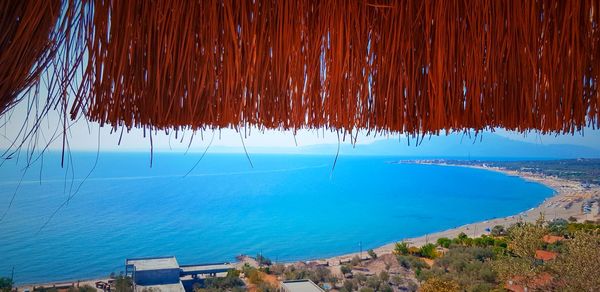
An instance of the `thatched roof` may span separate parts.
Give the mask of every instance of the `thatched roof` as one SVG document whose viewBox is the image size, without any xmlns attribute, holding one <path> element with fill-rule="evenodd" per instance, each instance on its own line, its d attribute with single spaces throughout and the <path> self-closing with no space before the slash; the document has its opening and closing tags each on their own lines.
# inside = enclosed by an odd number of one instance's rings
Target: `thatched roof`
<svg viewBox="0 0 600 292">
<path fill-rule="evenodd" d="M 153 129 L 212 128 L 247 126 L 282 129 L 321 128 L 348 130 L 360 129 L 415 134 L 444 131 L 498 127 L 522 131 L 531 129 L 543 132 L 575 132 L 590 123 L 600 126 L 600 0 L 536 1 L 439 1 L 313 0 L 282 1 L 278 0 L 203 1 L 143 0 L 119 1 L 20 0 L 1 1 L 0 68 L 0 113 L 5 113 L 23 93 L 39 82 L 42 69 L 52 70 L 50 84 L 58 89 L 51 96 L 53 108 L 68 112 L 72 119 L 82 114 L 89 120 L 117 127 L 148 127 Z M 67 102 L 62 93 L 74 94 L 74 100 Z"/>
</svg>

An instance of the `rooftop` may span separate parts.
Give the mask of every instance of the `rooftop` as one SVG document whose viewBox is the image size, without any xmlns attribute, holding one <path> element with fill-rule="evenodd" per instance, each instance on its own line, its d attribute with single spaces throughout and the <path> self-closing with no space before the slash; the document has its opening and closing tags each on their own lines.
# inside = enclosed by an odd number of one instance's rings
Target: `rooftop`
<svg viewBox="0 0 600 292">
<path fill-rule="evenodd" d="M 545 261 L 552 260 L 556 258 L 558 254 L 554 252 L 542 250 L 536 250 L 535 254 L 535 258 L 541 260 Z"/>
<path fill-rule="evenodd" d="M 283 287 L 285 291 L 292 292 L 323 292 L 324 290 L 320 288 L 320 287 L 310 280 L 308 279 L 302 279 L 304 280 L 283 281 L 282 283 L 282 287 Z"/>
<path fill-rule="evenodd" d="M 562 236 L 548 235 L 544 235 L 543 237 L 543 241 L 546 243 L 552 244 L 556 242 L 564 240 L 564 237 Z"/>
<path fill-rule="evenodd" d="M 179 265 L 175 257 L 171 256 L 169 257 L 165 257 L 143 258 L 127 259 L 126 264 L 135 266 L 136 271 L 154 270 L 175 269 L 179 269 Z"/>
</svg>

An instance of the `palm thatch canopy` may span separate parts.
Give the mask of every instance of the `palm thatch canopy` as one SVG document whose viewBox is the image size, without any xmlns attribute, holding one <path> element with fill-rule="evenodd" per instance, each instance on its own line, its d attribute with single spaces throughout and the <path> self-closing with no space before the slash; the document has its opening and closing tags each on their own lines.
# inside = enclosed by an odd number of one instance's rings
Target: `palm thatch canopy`
<svg viewBox="0 0 600 292">
<path fill-rule="evenodd" d="M 537 130 L 542 132 L 573 133 L 588 125 L 600 126 L 600 0 L 534 1 L 444 0 L 402 1 L 352 0 L 236 0 L 138 0 L 122 1 L 100 0 L 6 0 L 0 2 L 0 113 L 6 113 L 25 92 L 34 92 L 42 80 L 57 89 L 47 96 L 49 107 L 70 115 L 71 120 L 83 115 L 89 120 L 114 127 L 164 129 L 198 129 L 249 126 L 271 129 L 327 128 L 346 131 L 362 129 L 384 132 L 418 134 L 501 127 L 518 131 Z"/>
</svg>

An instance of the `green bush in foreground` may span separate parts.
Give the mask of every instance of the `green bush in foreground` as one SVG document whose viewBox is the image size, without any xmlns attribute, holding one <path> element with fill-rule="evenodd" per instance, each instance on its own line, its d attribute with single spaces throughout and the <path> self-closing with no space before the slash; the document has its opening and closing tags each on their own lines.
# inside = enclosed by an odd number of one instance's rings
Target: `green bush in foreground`
<svg viewBox="0 0 600 292">
<path fill-rule="evenodd" d="M 445 248 L 449 248 L 452 242 L 452 240 L 448 238 L 444 237 L 442 237 L 438 239 L 437 242 L 438 245 Z"/>
<path fill-rule="evenodd" d="M 352 268 L 346 265 L 342 265 L 340 268 L 340 269 L 342 273 L 343 274 L 347 274 L 351 272 L 352 270 Z"/>
<path fill-rule="evenodd" d="M 408 255 L 409 253 L 409 244 L 403 241 L 402 242 L 398 242 L 395 244 L 394 253 L 397 255 Z"/>
<path fill-rule="evenodd" d="M 133 290 L 133 283 L 131 278 L 122 276 L 119 276 L 115 278 L 115 291 L 120 292 L 132 292 Z"/>
<path fill-rule="evenodd" d="M 450 279 L 445 279 L 434 277 L 424 282 L 419 291 L 424 292 L 455 292 L 460 291 L 460 286 L 454 281 Z"/>
<path fill-rule="evenodd" d="M 420 248 L 419 253 L 421 256 L 426 258 L 433 259 L 437 258 L 438 254 L 437 255 L 436 247 L 434 244 L 430 243 L 424 245 Z"/>
<path fill-rule="evenodd" d="M 12 290 L 14 283 L 12 279 L 7 277 L 0 277 L 0 291 L 3 292 L 8 292 Z"/>
<path fill-rule="evenodd" d="M 417 270 L 418 269 L 422 269 L 428 267 L 427 263 L 426 263 L 421 259 L 412 255 L 401 255 L 396 257 L 400 265 L 404 267 L 404 268 Z"/>
</svg>

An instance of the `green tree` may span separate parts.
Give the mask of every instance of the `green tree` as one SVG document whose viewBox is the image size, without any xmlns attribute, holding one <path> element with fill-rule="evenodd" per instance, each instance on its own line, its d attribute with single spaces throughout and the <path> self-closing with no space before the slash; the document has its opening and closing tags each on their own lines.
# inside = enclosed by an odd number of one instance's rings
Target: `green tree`
<svg viewBox="0 0 600 292">
<path fill-rule="evenodd" d="M 561 218 L 557 218 L 548 223 L 547 227 L 549 231 L 550 232 L 557 235 L 566 235 L 569 222 L 566 220 Z"/>
<path fill-rule="evenodd" d="M 519 257 L 526 258 L 533 258 L 535 255 L 535 251 L 541 247 L 543 243 L 542 238 L 548 232 L 539 221 L 536 223 L 523 223 L 514 225 L 509 228 L 508 233 L 510 244 L 508 247 L 509 252 Z"/>
<path fill-rule="evenodd" d="M 7 277 L 0 277 L 0 291 L 4 292 L 8 292 L 12 290 L 14 283 L 12 279 Z"/>
<path fill-rule="evenodd" d="M 600 235 L 597 233 L 590 233 L 579 231 L 574 234 L 572 239 L 566 241 L 564 250 L 551 265 L 551 269 L 553 270 L 558 282 L 564 285 L 562 288 L 566 291 L 596 291 L 600 286 Z"/>
<path fill-rule="evenodd" d="M 437 239 L 437 244 L 442 247 L 447 248 L 449 248 L 452 241 L 451 239 L 444 237 L 440 237 L 442 238 Z"/>
<path fill-rule="evenodd" d="M 346 274 L 351 273 L 352 269 L 352 268 L 346 265 L 341 265 L 340 268 L 340 272 L 341 270 L 342 274 Z"/>
<path fill-rule="evenodd" d="M 502 236 L 506 235 L 506 231 L 504 227 L 505 226 L 499 225 L 495 225 L 491 230 L 490 234 L 493 236 Z"/>
<path fill-rule="evenodd" d="M 499 256 L 497 260 L 492 263 L 492 267 L 497 274 L 502 283 L 518 275 L 521 278 L 523 283 L 527 283 L 531 281 L 541 273 L 544 269 L 535 258 L 535 252 L 543 245 L 542 237 L 548 232 L 543 226 L 543 221 L 539 220 L 535 223 L 519 223 L 511 226 L 507 229 L 509 242 L 506 255 Z"/>
</svg>

